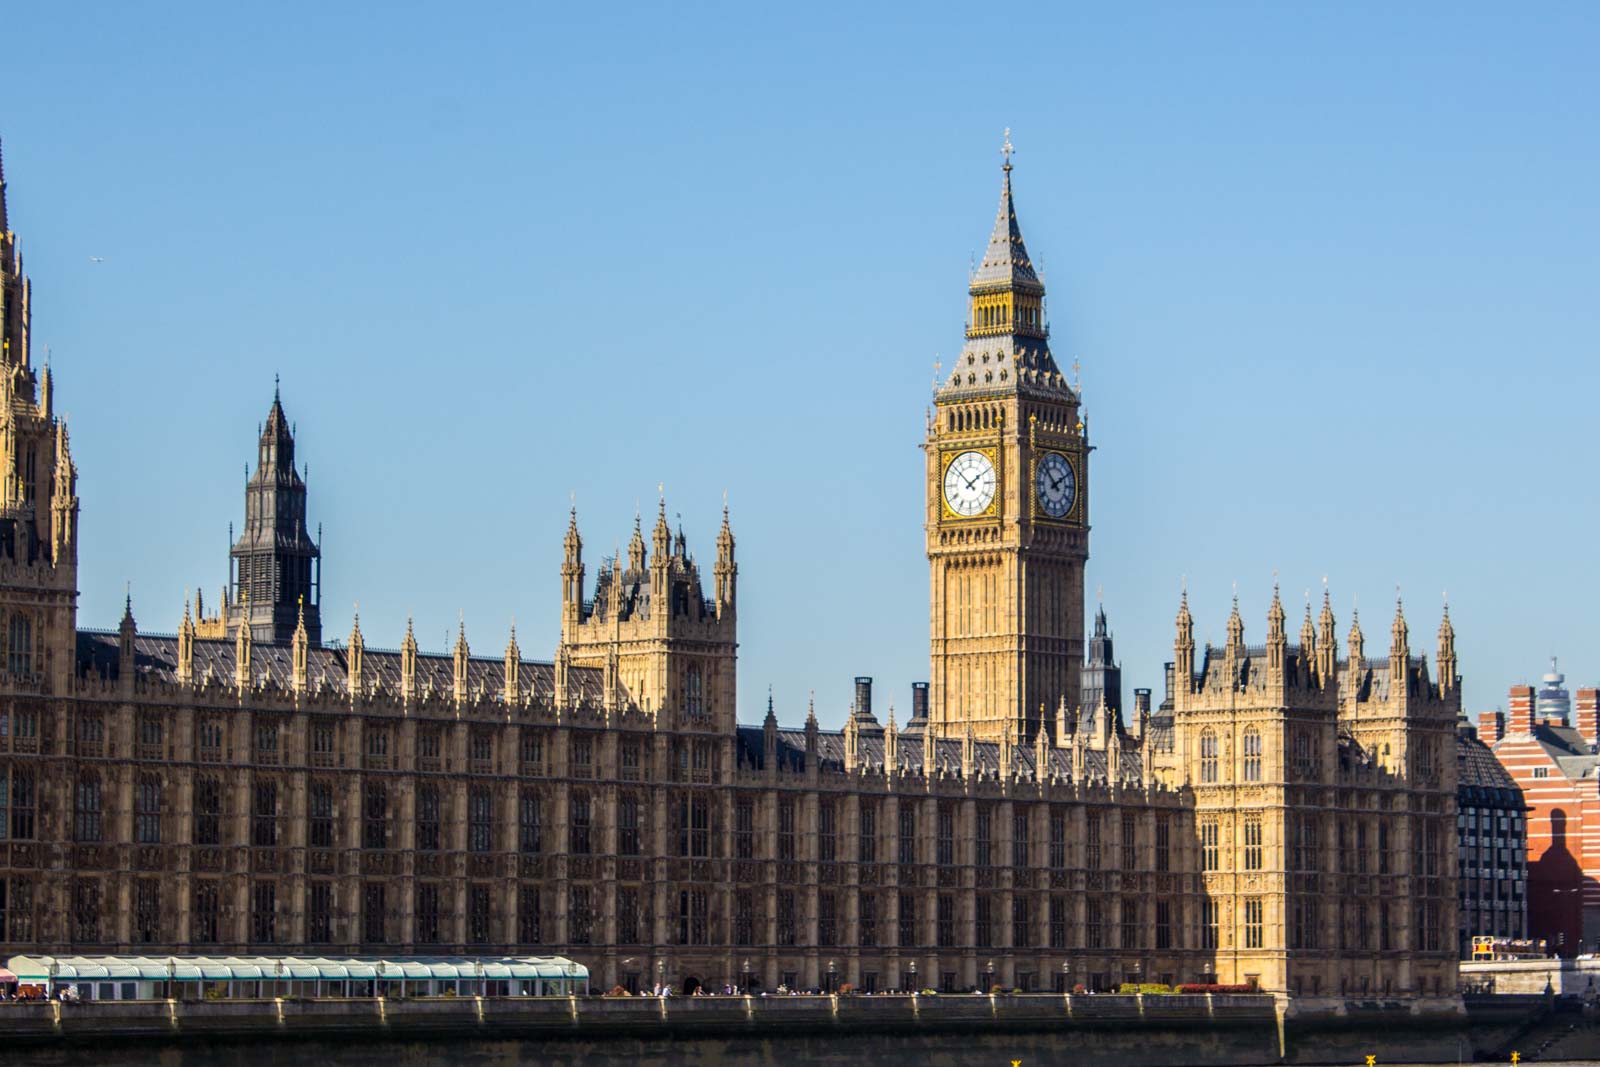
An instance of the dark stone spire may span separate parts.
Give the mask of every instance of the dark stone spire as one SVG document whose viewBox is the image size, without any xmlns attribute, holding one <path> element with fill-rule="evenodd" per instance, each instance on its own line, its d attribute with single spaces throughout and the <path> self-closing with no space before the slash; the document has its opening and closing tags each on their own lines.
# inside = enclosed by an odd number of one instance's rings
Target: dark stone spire
<svg viewBox="0 0 1600 1067">
<path fill-rule="evenodd" d="M 1081 677 L 1080 706 L 1092 713 L 1099 705 L 1103 696 L 1107 709 L 1117 716 L 1121 710 L 1121 670 L 1114 657 L 1113 639 L 1109 633 L 1103 605 L 1099 605 L 1096 612 L 1092 636 L 1088 642 L 1086 663 Z"/>
<path fill-rule="evenodd" d="M 1008 151 L 1003 168 L 1003 186 L 996 221 L 982 261 L 972 279 L 972 286 L 1009 286 L 1020 285 L 1042 289 L 1042 285 L 1033 267 L 1020 230 L 1013 199 L 1011 180 L 1012 167 Z"/>
<path fill-rule="evenodd" d="M 966 344 L 937 393 L 943 399 L 963 394 L 986 395 L 1021 393 L 1043 399 L 1075 402 L 1077 396 L 1059 371 L 1049 348 L 1044 287 L 1024 243 L 1013 198 L 1011 148 L 1007 130 L 1001 196 L 994 226 L 981 263 L 975 265 L 970 278 Z"/>
<path fill-rule="evenodd" d="M 230 632 L 247 623 L 253 641 L 285 643 L 292 639 L 299 623 L 302 604 L 307 636 L 311 645 L 320 645 L 320 546 L 310 538 L 306 520 L 306 485 L 295 467 L 293 432 L 282 406 L 280 393 L 275 381 L 274 397 L 258 442 L 258 464 L 246 487 L 246 518 L 243 532 L 231 549 L 233 593 L 229 611 Z"/>
<path fill-rule="evenodd" d="M 0 141 L 0 234 L 4 234 L 9 229 L 3 154 L 3 141 Z"/>
</svg>

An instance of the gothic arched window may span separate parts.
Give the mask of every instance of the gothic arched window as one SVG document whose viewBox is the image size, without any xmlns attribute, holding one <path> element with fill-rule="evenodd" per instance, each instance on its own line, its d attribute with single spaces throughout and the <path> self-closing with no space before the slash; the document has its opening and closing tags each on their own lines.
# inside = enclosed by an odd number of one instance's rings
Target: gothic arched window
<svg viewBox="0 0 1600 1067">
<path fill-rule="evenodd" d="M 1202 784 L 1212 784 L 1218 782 L 1218 739 L 1211 729 L 1208 728 L 1202 732 L 1200 741 L 1201 779 Z"/>
<path fill-rule="evenodd" d="M 691 716 L 700 716 L 703 712 L 703 701 L 702 678 L 700 668 L 696 665 L 690 665 L 686 673 L 686 693 L 685 706 L 687 714 Z"/>
<path fill-rule="evenodd" d="M 1243 739 L 1243 777 L 1246 782 L 1256 782 L 1261 780 L 1261 769 L 1262 741 L 1260 733 L 1254 728 L 1246 729 Z"/>
<path fill-rule="evenodd" d="M 135 792 L 135 841 L 140 844 L 159 844 L 161 840 L 161 783 L 159 777 L 151 774 L 139 777 Z"/>
<path fill-rule="evenodd" d="M 31 621 L 24 613 L 17 612 L 12 615 L 9 624 L 9 650 L 8 671 L 14 675 L 26 675 L 32 673 L 32 632 Z"/>
<path fill-rule="evenodd" d="M 102 839 L 102 798 L 101 783 L 98 775 L 87 771 L 78 779 L 75 802 L 74 840 L 81 843 L 99 843 Z"/>
</svg>

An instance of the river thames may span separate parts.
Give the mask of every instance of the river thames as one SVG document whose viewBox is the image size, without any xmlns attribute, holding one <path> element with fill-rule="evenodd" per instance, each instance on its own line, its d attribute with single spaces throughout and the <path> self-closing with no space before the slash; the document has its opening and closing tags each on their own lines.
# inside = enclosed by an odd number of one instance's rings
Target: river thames
<svg viewBox="0 0 1600 1067">
<path fill-rule="evenodd" d="M 921 1038 L 890 1037 L 753 1039 L 745 1041 L 684 1040 L 589 1042 L 497 1041 L 330 1042 L 302 1041 L 191 1043 L 180 1046 L 112 1042 L 7 1052 L 6 1067 L 263 1067 L 286 1064 L 355 1067 L 432 1067 L 445 1064 L 463 1067 L 787 1067 L 842 1067 L 846 1065 L 945 1067 L 1075 1067 L 1090 1064 L 1113 1064 L 1117 1067 L 1181 1067 L 1188 1062 L 1214 1065 L 1228 1061 L 1210 1057 L 1201 1061 L 1158 1055 L 1148 1058 L 1088 1055 L 1066 1035 L 1037 1035 Z M 1525 1057 L 1523 1063 L 1539 1062 L 1544 1067 L 1578 1067 L 1595 1061 L 1538 1061 Z M 1303 1048 L 1294 1063 L 1318 1063 L 1313 1051 Z M 1385 1060 L 1376 1049 L 1378 1067 L 1424 1067 Z M 1362 1067 L 1365 1057 L 1323 1061 Z M 1473 1060 L 1470 1052 L 1449 1063 L 1498 1062 Z M 1242 1062 L 1273 1063 L 1272 1056 Z"/>
</svg>

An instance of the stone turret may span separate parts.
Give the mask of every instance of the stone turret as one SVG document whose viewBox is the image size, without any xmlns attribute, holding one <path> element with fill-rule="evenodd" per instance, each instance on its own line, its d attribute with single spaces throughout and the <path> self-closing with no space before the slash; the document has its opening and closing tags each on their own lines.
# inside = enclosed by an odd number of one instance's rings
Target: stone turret
<svg viewBox="0 0 1600 1067">
<path fill-rule="evenodd" d="M 321 645 L 320 592 L 320 546 L 311 538 L 306 519 L 307 484 L 295 467 L 295 439 L 275 384 L 274 396 L 259 438 L 256 472 L 247 479 L 245 527 L 230 553 L 232 597 L 228 605 L 228 628 L 250 625 L 255 640 L 277 643 L 289 642 L 303 612 L 308 640 L 313 648 Z"/>
</svg>

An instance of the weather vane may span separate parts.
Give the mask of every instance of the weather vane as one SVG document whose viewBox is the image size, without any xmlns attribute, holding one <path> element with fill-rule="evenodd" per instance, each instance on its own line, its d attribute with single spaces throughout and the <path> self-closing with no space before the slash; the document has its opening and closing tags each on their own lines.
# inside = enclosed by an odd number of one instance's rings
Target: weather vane
<svg viewBox="0 0 1600 1067">
<path fill-rule="evenodd" d="M 1007 126 L 1004 131 L 1004 137 L 1002 151 L 1004 159 L 1004 165 L 1008 170 L 1010 167 L 1010 158 L 1015 150 L 1010 138 L 1010 130 Z"/>
</svg>

